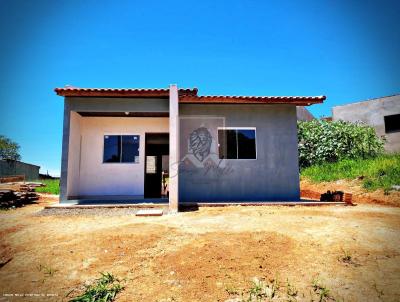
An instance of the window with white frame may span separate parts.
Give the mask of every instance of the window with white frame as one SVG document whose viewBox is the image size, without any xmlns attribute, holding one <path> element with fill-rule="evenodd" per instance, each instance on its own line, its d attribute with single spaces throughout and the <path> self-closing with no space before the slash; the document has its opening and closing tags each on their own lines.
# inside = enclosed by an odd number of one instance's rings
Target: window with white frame
<svg viewBox="0 0 400 302">
<path fill-rule="evenodd" d="M 140 138 L 139 135 L 104 135 L 104 142 L 103 163 L 139 163 L 139 142 Z"/>
<path fill-rule="evenodd" d="M 240 128 L 226 127 L 224 128 L 218 128 L 218 143 L 219 159 L 257 159 L 256 150 L 256 128 Z"/>
</svg>

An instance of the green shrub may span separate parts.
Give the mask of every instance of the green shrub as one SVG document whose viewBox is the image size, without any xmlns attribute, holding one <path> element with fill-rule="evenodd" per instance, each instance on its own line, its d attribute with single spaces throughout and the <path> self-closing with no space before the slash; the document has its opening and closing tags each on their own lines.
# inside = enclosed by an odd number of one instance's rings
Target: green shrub
<svg viewBox="0 0 400 302">
<path fill-rule="evenodd" d="M 351 159 L 375 157 L 383 152 L 383 147 L 384 143 L 381 139 L 377 137 L 375 130 L 371 127 L 360 123 L 350 123 L 341 121 L 331 122 L 315 120 L 305 122 L 301 121 L 298 122 L 298 133 L 299 163 L 301 168 L 323 163 L 328 162 L 335 162 L 347 158 Z"/>
</svg>

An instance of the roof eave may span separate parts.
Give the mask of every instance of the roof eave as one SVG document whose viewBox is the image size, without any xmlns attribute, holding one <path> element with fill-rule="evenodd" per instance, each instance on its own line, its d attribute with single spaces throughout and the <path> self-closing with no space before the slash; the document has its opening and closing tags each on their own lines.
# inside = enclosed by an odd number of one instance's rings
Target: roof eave
<svg viewBox="0 0 400 302">
<path fill-rule="evenodd" d="M 323 103 L 327 96 L 307 97 L 229 97 L 215 96 L 217 97 L 209 96 L 201 96 L 199 97 L 182 97 L 179 99 L 180 103 L 187 104 L 272 104 L 282 104 L 300 106 L 310 106 L 310 105 Z"/>
<path fill-rule="evenodd" d="M 126 89 L 114 90 L 80 89 L 81 90 L 74 89 L 70 89 L 56 88 L 55 91 L 57 95 L 67 97 L 169 97 L 169 89 L 163 90 L 150 90 L 152 91 L 144 90 L 124 90 Z"/>
<path fill-rule="evenodd" d="M 55 88 L 54 90 L 58 96 L 69 97 L 138 97 L 149 98 L 153 97 L 158 98 L 169 98 L 169 89 L 117 89 L 109 88 L 111 89 L 103 88 Z M 197 88 L 192 89 L 178 89 L 179 95 L 197 95 Z"/>
</svg>

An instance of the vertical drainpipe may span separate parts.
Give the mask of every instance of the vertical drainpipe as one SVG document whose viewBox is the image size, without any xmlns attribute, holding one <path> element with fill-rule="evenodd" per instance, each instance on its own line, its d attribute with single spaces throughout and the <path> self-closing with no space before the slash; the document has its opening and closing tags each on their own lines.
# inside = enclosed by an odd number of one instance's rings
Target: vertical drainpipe
<svg viewBox="0 0 400 302">
<path fill-rule="evenodd" d="M 171 84 L 169 91 L 169 172 L 170 176 L 169 181 L 169 211 L 173 213 L 179 212 L 178 211 L 179 185 L 178 171 L 179 157 L 179 114 L 178 93 L 178 89 L 176 84 Z"/>
</svg>

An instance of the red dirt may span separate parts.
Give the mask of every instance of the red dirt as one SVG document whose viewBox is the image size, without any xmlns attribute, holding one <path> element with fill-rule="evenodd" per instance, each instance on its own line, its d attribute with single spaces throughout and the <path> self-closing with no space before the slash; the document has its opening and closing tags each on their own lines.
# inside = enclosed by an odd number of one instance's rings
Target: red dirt
<svg viewBox="0 0 400 302">
<path fill-rule="evenodd" d="M 312 282 L 316 277 L 331 290 L 331 296 L 347 301 L 400 301 L 400 209 L 376 205 L 307 207 L 295 206 L 201 208 L 197 211 L 159 217 L 136 217 L 132 215 L 112 216 L 102 215 L 58 216 L 39 216 L 35 215 L 49 202 L 41 199 L 40 204 L 0 213 L 1 249 L 13 259 L 0 268 L 0 296 L 5 301 L 69 301 L 65 296 L 70 293 L 69 297 L 76 295 L 87 281 L 99 277 L 99 272 L 107 271 L 124 280 L 125 290 L 119 294 L 116 301 L 225 301 L 238 295 L 228 291 L 229 287 L 240 293 L 248 290 L 254 277 L 266 280 L 278 278 L 284 288 L 287 279 L 299 290 L 297 301 L 310 301 L 311 297 L 317 299 L 312 290 Z M 6 297 L 2 295 L 11 293 L 32 293 L 56 295 L 49 297 Z M 353 262 L 344 262 L 339 260 L 344 254 L 343 249 L 349 252 Z M 45 272 L 49 269 L 55 272 L 50 275 Z"/>
</svg>

